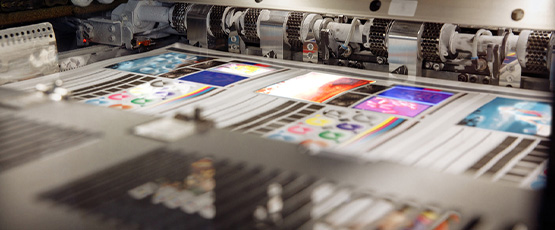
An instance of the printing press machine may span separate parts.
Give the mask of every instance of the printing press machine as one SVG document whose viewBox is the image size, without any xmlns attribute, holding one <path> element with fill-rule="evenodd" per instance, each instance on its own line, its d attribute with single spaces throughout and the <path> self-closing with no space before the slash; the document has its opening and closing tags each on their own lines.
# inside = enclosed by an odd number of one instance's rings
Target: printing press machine
<svg viewBox="0 0 555 230">
<path fill-rule="evenodd" d="M 555 229 L 553 178 L 549 158 L 552 151 L 552 87 L 555 74 L 555 2 L 549 0 L 525 1 L 386 0 L 350 1 L 309 0 L 159 1 L 20 1 L 0 0 L 0 140 L 0 229 L 423 229 Z"/>
</svg>

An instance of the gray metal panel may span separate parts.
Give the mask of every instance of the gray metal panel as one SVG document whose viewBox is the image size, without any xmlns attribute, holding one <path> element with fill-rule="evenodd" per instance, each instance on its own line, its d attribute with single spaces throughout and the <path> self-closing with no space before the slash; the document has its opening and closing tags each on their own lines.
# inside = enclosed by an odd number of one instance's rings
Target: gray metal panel
<svg viewBox="0 0 555 230">
<path fill-rule="evenodd" d="M 551 0 L 537 0 L 533 1 L 521 0 L 515 0 L 511 1 L 503 0 L 469 0 L 465 1 L 455 0 L 419 0 L 413 17 L 407 16 L 398 16 L 389 14 L 391 2 L 404 2 L 399 0 L 382 0 L 381 8 L 375 12 L 369 11 L 369 5 L 371 1 L 361 0 L 338 1 L 334 0 L 288 0 L 278 1 L 266 0 L 256 4 L 254 0 L 238 0 L 234 1 L 218 0 L 165 0 L 169 2 L 184 2 L 233 6 L 238 6 L 250 8 L 278 9 L 322 13 L 337 14 L 364 17 L 388 18 L 413 21 L 436 22 L 449 23 L 487 27 L 522 28 L 545 30 L 555 30 L 555 2 Z M 512 12 L 517 9 L 522 9 L 524 12 L 524 17 L 519 21 L 515 21 L 511 19 Z"/>
<path fill-rule="evenodd" d="M 285 36 L 284 25 L 290 12 L 284 11 L 271 11 L 273 12 L 262 11 L 260 15 L 260 46 L 262 50 L 263 55 L 267 55 L 273 51 L 275 56 L 273 57 L 280 59 L 284 59 L 287 55 L 284 48 L 284 38 Z"/>
</svg>

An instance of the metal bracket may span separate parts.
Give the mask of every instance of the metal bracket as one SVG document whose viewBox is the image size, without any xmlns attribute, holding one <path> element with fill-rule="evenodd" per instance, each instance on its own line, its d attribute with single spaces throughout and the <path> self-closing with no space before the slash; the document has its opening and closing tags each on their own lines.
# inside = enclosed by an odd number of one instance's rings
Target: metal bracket
<svg viewBox="0 0 555 230">
<path fill-rule="evenodd" d="M 303 62 L 318 63 L 318 57 L 319 59 L 318 52 L 319 48 L 315 40 L 311 40 L 313 41 L 304 42 L 303 45 Z"/>
<path fill-rule="evenodd" d="M 132 34 L 126 33 L 125 39 L 122 30 L 122 22 L 99 18 L 91 18 L 91 19 L 84 21 L 85 27 L 82 29 L 86 31 L 80 31 L 80 33 L 85 32 L 88 36 L 88 40 L 92 42 L 103 44 L 118 46 L 125 44 L 130 43 L 133 37 Z"/>
<path fill-rule="evenodd" d="M 242 42 L 239 35 L 238 35 L 237 31 L 231 31 L 228 38 L 228 52 L 233 53 L 241 53 L 240 46 L 241 48 L 241 44 L 240 43 Z"/>
</svg>

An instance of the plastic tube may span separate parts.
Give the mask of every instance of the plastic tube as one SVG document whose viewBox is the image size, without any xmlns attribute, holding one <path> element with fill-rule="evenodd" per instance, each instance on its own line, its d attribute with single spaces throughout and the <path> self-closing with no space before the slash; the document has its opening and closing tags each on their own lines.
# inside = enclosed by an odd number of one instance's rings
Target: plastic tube
<svg viewBox="0 0 555 230">
<path fill-rule="evenodd" d="M 486 33 L 486 35 L 492 36 L 492 35 L 491 31 L 483 29 L 479 29 L 481 30 L 478 30 L 474 37 L 473 44 L 472 55 L 471 59 L 478 59 L 478 43 L 479 39 L 482 34 Z"/>
<path fill-rule="evenodd" d="M 349 43 L 353 34 L 356 24 L 357 26 L 360 22 L 359 20 L 356 16 L 355 18 L 353 18 L 349 32 L 347 37 L 343 45 L 343 48 L 346 49 L 347 49 Z"/>
</svg>

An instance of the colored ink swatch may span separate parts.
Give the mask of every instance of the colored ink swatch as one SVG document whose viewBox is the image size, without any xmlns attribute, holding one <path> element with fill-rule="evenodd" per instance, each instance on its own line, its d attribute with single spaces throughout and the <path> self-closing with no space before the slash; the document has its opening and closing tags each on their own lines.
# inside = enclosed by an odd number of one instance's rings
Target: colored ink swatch
<svg viewBox="0 0 555 230">
<path fill-rule="evenodd" d="M 427 109 L 432 106 L 413 102 L 406 101 L 377 96 L 375 96 L 355 106 L 354 108 L 388 114 L 405 116 L 412 117 L 416 116 Z"/>
<path fill-rule="evenodd" d="M 439 103 L 453 95 L 453 93 L 443 91 L 434 89 L 414 87 L 404 86 L 394 86 L 394 87 L 386 91 L 379 94 L 380 96 L 387 97 L 409 101 L 422 103 L 434 105 Z"/>
<path fill-rule="evenodd" d="M 359 134 L 348 142 L 344 143 L 347 145 L 353 143 L 358 143 L 356 142 L 362 143 L 370 140 L 378 136 L 383 134 L 392 129 L 396 127 L 405 121 L 405 119 L 394 117 L 390 117 L 383 122 Z"/>
<path fill-rule="evenodd" d="M 551 104 L 544 102 L 537 102 L 506 98 L 496 98 L 475 111 L 458 123 L 462 125 L 500 131 L 548 137 L 551 132 Z"/>
<path fill-rule="evenodd" d="M 213 59 L 206 57 L 189 55 L 181 53 L 174 53 L 172 52 L 158 55 L 131 60 L 118 63 L 107 67 L 108 68 L 136 73 L 156 75 L 166 73 L 172 71 L 172 70 Z"/>
<path fill-rule="evenodd" d="M 375 82 L 374 81 L 351 78 L 328 74 L 313 72 L 307 74 L 284 81 L 275 84 L 256 91 L 258 93 L 304 100 L 321 103 L 339 94 L 354 88 Z"/>
<path fill-rule="evenodd" d="M 222 65 L 211 70 L 232 74 L 247 76 L 251 77 L 256 75 L 269 73 L 274 71 L 274 69 L 245 63 L 227 63 L 229 64 Z"/>
<path fill-rule="evenodd" d="M 223 87 L 236 82 L 242 80 L 246 79 L 246 77 L 239 76 L 230 74 L 213 72 L 209 71 L 202 71 L 204 72 L 195 73 L 179 79 L 180 80 L 195 82 Z"/>
<path fill-rule="evenodd" d="M 126 110 L 144 107 L 152 107 L 160 105 L 193 98 L 207 93 L 216 88 L 177 80 L 156 80 L 142 84 L 124 91 L 115 92 L 108 95 L 90 99 L 84 101 L 84 103 Z"/>
</svg>

